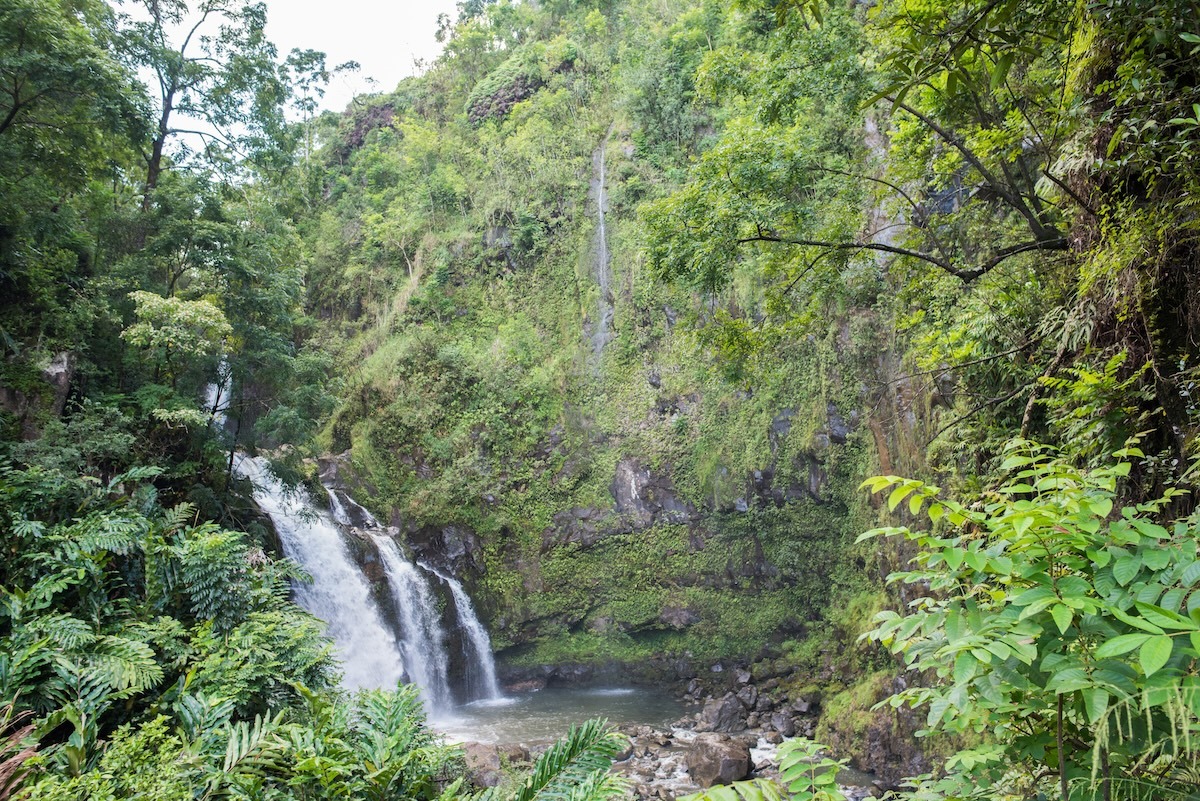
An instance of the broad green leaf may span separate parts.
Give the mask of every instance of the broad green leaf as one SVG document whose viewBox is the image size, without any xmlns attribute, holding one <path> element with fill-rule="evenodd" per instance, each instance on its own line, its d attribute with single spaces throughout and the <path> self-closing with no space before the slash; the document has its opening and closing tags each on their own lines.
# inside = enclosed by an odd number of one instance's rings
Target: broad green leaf
<svg viewBox="0 0 1200 801">
<path fill-rule="evenodd" d="M 910 494 L 915 490 L 915 487 L 910 485 L 908 486 L 902 485 L 893 489 L 888 498 L 887 504 L 889 511 L 894 511 L 901 502 Z"/>
<path fill-rule="evenodd" d="M 960 652 L 955 660 L 953 676 L 956 683 L 965 683 L 974 677 L 978 663 L 976 659 L 968 652 Z"/>
<path fill-rule="evenodd" d="M 1095 650 L 1095 658 L 1100 659 L 1111 658 L 1131 651 L 1141 646 L 1152 635 L 1143 633 L 1121 635 L 1106 641 Z"/>
<path fill-rule="evenodd" d="M 1050 611 L 1055 623 L 1059 630 L 1060 634 L 1065 634 L 1070 627 L 1073 621 L 1073 611 L 1068 607 L 1062 604 L 1058 604 L 1051 607 Z"/>
<path fill-rule="evenodd" d="M 1118 559 L 1114 564 L 1113 569 L 1113 575 L 1117 582 L 1122 586 L 1128 585 L 1141 569 L 1141 559 L 1135 555 Z"/>
<path fill-rule="evenodd" d="M 1110 607 L 1109 611 L 1113 616 L 1131 626 L 1151 633 L 1160 635 L 1164 633 L 1161 628 L 1141 618 L 1129 614 L 1115 607 Z"/>
<path fill-rule="evenodd" d="M 1102 718 L 1108 707 L 1111 697 L 1110 693 L 1104 689 L 1099 687 L 1094 687 L 1083 690 L 1083 698 L 1089 722 L 1095 723 Z"/>
<path fill-rule="evenodd" d="M 1161 607 L 1136 601 L 1135 606 L 1146 620 L 1162 628 L 1167 629 L 1191 631 L 1200 629 L 1200 627 L 1190 619 Z"/>
<path fill-rule="evenodd" d="M 1147 678 L 1157 672 L 1169 661 L 1172 651 L 1172 638 L 1166 634 L 1149 638 L 1141 647 L 1139 651 L 1139 662 Z"/>
</svg>

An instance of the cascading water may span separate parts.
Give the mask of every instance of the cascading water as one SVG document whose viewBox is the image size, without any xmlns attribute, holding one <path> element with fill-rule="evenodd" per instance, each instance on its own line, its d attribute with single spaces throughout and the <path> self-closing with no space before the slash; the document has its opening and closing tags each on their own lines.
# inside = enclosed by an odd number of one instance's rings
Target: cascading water
<svg viewBox="0 0 1200 801">
<path fill-rule="evenodd" d="M 611 286 L 611 261 L 608 245 L 606 222 L 608 200 L 606 188 L 606 150 L 611 129 L 593 156 L 594 177 L 591 183 L 591 191 L 597 214 L 597 225 L 593 247 L 594 255 L 593 275 L 599 290 L 598 317 L 591 335 L 593 358 L 598 364 L 604 347 L 612 338 L 612 328 L 615 312 Z"/>
<path fill-rule="evenodd" d="M 227 360 L 223 356 L 219 362 L 217 370 L 217 381 L 206 386 L 205 407 L 209 413 L 212 427 L 219 431 L 226 427 L 231 385 L 232 380 Z"/>
<path fill-rule="evenodd" d="M 294 590 L 297 604 L 325 622 L 327 634 L 334 642 L 344 666 L 343 684 L 351 688 L 394 688 L 405 674 L 404 663 L 396 638 L 385 623 L 372 597 L 369 584 L 348 550 L 342 531 L 326 512 L 317 510 L 302 489 L 289 490 L 269 471 L 266 460 L 238 455 L 234 470 L 253 482 L 255 500 L 270 517 L 279 535 L 285 555 L 299 564 L 312 576 L 312 582 L 298 584 Z"/>
<path fill-rule="evenodd" d="M 468 687 L 474 700 L 496 700 L 502 698 L 496 677 L 495 664 L 489 636 L 476 615 L 473 605 L 463 586 L 454 578 L 426 565 L 420 565 L 439 578 L 449 589 L 455 604 L 459 624 L 466 636 L 465 642 L 469 651 L 466 655 L 468 670 Z"/>
<path fill-rule="evenodd" d="M 452 706 L 448 677 L 448 656 L 446 648 L 446 635 L 441 625 L 441 614 L 429 582 L 417 567 L 406 559 L 397 542 L 389 536 L 371 533 L 371 537 L 379 551 L 402 631 L 401 648 L 410 679 L 421 688 L 422 695 L 431 714 L 443 711 Z"/>
</svg>

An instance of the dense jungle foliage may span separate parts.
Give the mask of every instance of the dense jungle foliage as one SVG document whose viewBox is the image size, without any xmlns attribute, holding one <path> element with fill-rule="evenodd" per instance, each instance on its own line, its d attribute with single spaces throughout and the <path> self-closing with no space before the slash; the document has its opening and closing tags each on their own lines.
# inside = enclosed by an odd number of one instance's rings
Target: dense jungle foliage
<svg viewBox="0 0 1200 801">
<path fill-rule="evenodd" d="M 302 571 L 277 555 L 273 534 L 233 468 L 235 451 L 270 450 L 282 475 L 312 482 L 317 457 L 336 457 L 343 481 L 418 552 L 445 554 L 477 599 L 505 666 L 620 665 L 659 682 L 705 671 L 715 660 L 768 663 L 824 709 L 817 735 L 852 760 L 878 729 L 907 740 L 920 728 L 930 769 L 899 792 L 911 799 L 1161 799 L 1200 795 L 1200 576 L 1195 493 L 1200 300 L 1200 8 L 1186 0 L 736 0 L 469 0 L 438 31 L 446 50 L 427 72 L 337 113 L 317 111 L 332 70 L 315 50 L 280 54 L 264 35 L 266 4 L 218 0 L 0 0 L 0 526 L 0 798 L 428 798 L 467 795 L 459 752 L 439 744 L 410 689 L 345 697 L 321 626 L 288 598 Z M 623 789 L 604 772 L 618 745 L 598 724 L 587 724 L 510 785 L 512 797 L 607 797 Z M 779 786 L 761 782 L 717 791 L 712 797 L 838 798 L 826 761 L 797 745 Z M 232 394 L 216 409 L 210 385 Z"/>
</svg>

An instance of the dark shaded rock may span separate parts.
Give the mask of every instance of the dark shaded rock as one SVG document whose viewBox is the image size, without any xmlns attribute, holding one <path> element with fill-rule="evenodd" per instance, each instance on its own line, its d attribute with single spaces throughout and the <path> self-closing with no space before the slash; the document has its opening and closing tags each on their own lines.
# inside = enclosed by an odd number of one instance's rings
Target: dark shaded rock
<svg viewBox="0 0 1200 801">
<path fill-rule="evenodd" d="M 792 717 L 784 712 L 777 712 L 771 716 L 770 721 L 772 728 L 777 732 L 785 737 L 794 737 L 796 730 Z"/>
<path fill-rule="evenodd" d="M 746 777 L 751 769 L 750 751 L 745 743 L 720 734 L 700 734 L 692 743 L 686 755 L 686 763 L 689 775 L 704 789 L 717 784 L 730 784 Z"/>
<path fill-rule="evenodd" d="M 650 386 L 656 389 L 661 388 L 661 378 L 659 372 L 656 370 L 651 370 L 647 377 L 647 380 Z"/>
<path fill-rule="evenodd" d="M 0 410 L 9 413 L 19 423 L 22 440 L 34 440 L 41 436 L 40 425 L 47 416 L 58 417 L 62 415 L 70 390 L 71 383 L 75 373 L 75 358 L 70 352 L 59 352 L 41 371 L 40 377 L 45 387 L 28 387 L 24 390 L 0 384 Z"/>
<path fill-rule="evenodd" d="M 500 754 L 496 745 L 473 742 L 468 742 L 463 744 L 466 777 L 475 787 L 494 787 L 499 785 L 502 780 Z"/>
<path fill-rule="evenodd" d="M 752 675 L 750 671 L 745 669 L 737 669 L 735 672 L 735 683 L 741 685 L 749 684 L 752 678 Z"/>
<path fill-rule="evenodd" d="M 736 697 L 746 709 L 754 709 L 758 700 L 759 695 L 757 688 L 752 685 L 747 685 L 738 690 Z"/>
<path fill-rule="evenodd" d="M 727 693 L 724 697 L 708 701 L 701 710 L 696 730 L 703 732 L 740 732 L 746 730 L 746 710 L 741 701 L 732 693 Z"/>
<path fill-rule="evenodd" d="M 610 489 L 617 513 L 634 529 L 647 528 L 659 522 L 674 523 L 686 523 L 697 517 L 697 510 L 679 497 L 672 481 L 667 477 L 655 475 L 636 460 L 626 458 L 618 463 Z"/>
</svg>

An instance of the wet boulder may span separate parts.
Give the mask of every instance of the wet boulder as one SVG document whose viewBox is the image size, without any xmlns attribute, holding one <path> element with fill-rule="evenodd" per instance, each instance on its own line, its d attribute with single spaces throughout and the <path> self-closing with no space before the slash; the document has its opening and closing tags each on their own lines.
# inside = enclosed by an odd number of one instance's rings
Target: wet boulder
<svg viewBox="0 0 1200 801">
<path fill-rule="evenodd" d="M 740 700 L 731 693 L 727 693 L 723 698 L 709 700 L 701 710 L 695 731 L 706 732 L 740 732 L 745 730 L 747 726 L 746 720 L 747 716 L 746 709 Z"/>
<path fill-rule="evenodd" d="M 502 779 L 500 754 L 497 746 L 483 743 L 469 742 L 463 744 L 467 779 L 476 787 L 481 788 L 495 787 L 499 785 Z"/>
<path fill-rule="evenodd" d="M 686 764 L 689 775 L 699 785 L 705 789 L 716 784 L 729 784 L 747 777 L 752 766 L 749 747 L 744 743 L 723 734 L 710 733 L 698 735 L 689 748 L 686 755 Z"/>
</svg>

